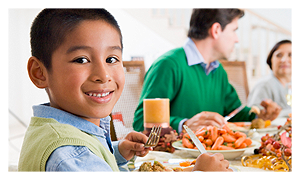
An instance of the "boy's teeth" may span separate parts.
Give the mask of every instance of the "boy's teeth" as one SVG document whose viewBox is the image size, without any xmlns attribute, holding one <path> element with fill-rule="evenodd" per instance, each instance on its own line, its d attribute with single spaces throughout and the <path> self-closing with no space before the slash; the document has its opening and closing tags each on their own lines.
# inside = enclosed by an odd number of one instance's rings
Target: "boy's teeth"
<svg viewBox="0 0 300 180">
<path fill-rule="evenodd" d="M 98 93 L 100 94 L 94 93 L 90 93 L 87 95 L 91 96 L 98 97 L 98 98 L 107 96 L 109 93 L 109 92 L 105 93 Z"/>
</svg>

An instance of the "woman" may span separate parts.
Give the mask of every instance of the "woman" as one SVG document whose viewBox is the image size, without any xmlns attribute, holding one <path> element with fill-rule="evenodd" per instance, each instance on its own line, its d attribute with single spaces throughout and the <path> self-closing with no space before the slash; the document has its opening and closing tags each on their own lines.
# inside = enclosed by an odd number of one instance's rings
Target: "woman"
<svg viewBox="0 0 300 180">
<path fill-rule="evenodd" d="M 288 116 L 289 113 L 291 113 L 291 107 L 287 103 L 286 96 L 288 92 L 288 87 L 291 83 L 292 65 L 292 57 L 291 44 L 292 44 L 290 40 L 282 40 L 275 45 L 270 52 L 267 58 L 267 63 L 272 71 L 272 73 L 266 77 L 260 80 L 255 86 L 251 92 L 248 98 L 248 106 L 260 106 L 260 102 L 264 99 L 271 99 L 279 105 L 282 109 L 282 110 L 279 116 L 284 117 Z"/>
</svg>

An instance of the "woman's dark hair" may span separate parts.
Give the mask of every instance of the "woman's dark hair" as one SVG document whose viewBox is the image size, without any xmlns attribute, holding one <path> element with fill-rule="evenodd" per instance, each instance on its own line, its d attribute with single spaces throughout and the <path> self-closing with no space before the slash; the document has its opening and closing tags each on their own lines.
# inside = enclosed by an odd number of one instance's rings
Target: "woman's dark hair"
<svg viewBox="0 0 300 180">
<path fill-rule="evenodd" d="M 118 31 L 120 35 L 120 39 L 122 48 L 123 48 L 121 31 L 117 22 L 113 16 L 105 9 L 43 9 L 37 16 L 33 22 L 31 28 L 30 36 L 31 50 L 32 56 L 34 56 L 40 60 L 48 70 L 51 70 L 51 58 L 54 51 L 62 44 L 67 33 L 71 32 L 78 24 L 84 20 L 102 20 L 108 23 L 114 27 Z"/>
<path fill-rule="evenodd" d="M 188 37 L 193 38 L 199 40 L 205 39 L 208 35 L 208 31 L 215 22 L 216 22 L 220 23 L 222 30 L 224 30 L 225 26 L 230 23 L 231 23 L 233 19 L 237 17 L 240 18 L 244 16 L 244 11 L 239 9 L 193 9 L 190 21 L 190 27 L 188 33 Z"/>
<path fill-rule="evenodd" d="M 274 53 L 279 47 L 279 46 L 283 44 L 288 44 L 286 43 L 291 44 L 293 43 L 289 40 L 283 40 L 281 41 L 280 41 L 274 45 L 274 46 L 269 53 L 267 57 L 267 61 L 266 61 L 272 71 L 272 57 Z"/>
</svg>

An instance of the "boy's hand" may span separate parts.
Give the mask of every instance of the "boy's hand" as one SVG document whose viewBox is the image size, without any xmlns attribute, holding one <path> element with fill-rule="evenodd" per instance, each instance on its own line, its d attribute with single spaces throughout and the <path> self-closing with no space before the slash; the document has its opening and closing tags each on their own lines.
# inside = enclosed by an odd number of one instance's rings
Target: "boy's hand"
<svg viewBox="0 0 300 180">
<path fill-rule="evenodd" d="M 129 160 L 135 155 L 142 157 L 148 154 L 149 150 L 152 150 L 152 148 L 145 148 L 144 145 L 146 142 L 148 138 L 147 136 L 139 132 L 137 132 L 133 131 L 128 134 L 127 135 L 124 139 L 120 140 L 118 147 L 120 153 L 125 159 Z"/>
<path fill-rule="evenodd" d="M 229 162 L 223 158 L 225 157 L 220 153 L 213 154 L 211 153 L 205 153 L 200 155 L 199 155 L 194 166 L 193 171 L 225 171 L 232 172 L 233 170 L 229 168 Z"/>
</svg>

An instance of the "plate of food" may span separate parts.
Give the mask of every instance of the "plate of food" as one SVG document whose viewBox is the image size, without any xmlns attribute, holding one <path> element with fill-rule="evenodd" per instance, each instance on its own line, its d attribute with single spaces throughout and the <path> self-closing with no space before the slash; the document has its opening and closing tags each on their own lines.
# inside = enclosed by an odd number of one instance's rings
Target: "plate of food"
<svg viewBox="0 0 300 180">
<path fill-rule="evenodd" d="M 251 149 L 258 148 L 260 145 L 260 143 L 255 141 L 253 141 L 251 145 L 248 147 L 240 149 L 226 150 L 207 150 L 207 152 L 215 153 L 219 153 L 223 154 L 223 155 L 225 159 L 234 159 L 244 154 L 244 153 L 247 149 Z M 182 140 L 178 140 L 180 141 L 177 141 L 172 144 L 174 148 L 182 150 L 185 150 L 189 152 L 192 156 L 197 157 L 201 154 L 200 153 L 197 149 L 193 149 L 187 148 L 182 145 Z"/>
<path fill-rule="evenodd" d="M 259 133 L 273 132 L 275 131 L 276 133 L 277 129 L 277 125 L 273 125 L 270 120 L 265 121 L 261 119 L 255 119 L 251 121 L 253 122 L 228 122 L 228 126 L 231 130 L 236 131 L 247 132 L 251 130 L 251 129 Z"/>
<path fill-rule="evenodd" d="M 135 163 L 135 172 L 191 172 L 193 168 L 196 161 L 196 159 L 170 159 L 167 161 L 153 161 L 155 160 L 141 162 Z M 234 171 L 239 171 L 239 169 L 233 166 L 228 167 L 230 168 Z"/>
<path fill-rule="evenodd" d="M 213 126 L 205 126 L 200 128 L 195 131 L 196 136 L 208 152 L 217 153 L 222 153 L 226 159 L 233 159 L 243 154 L 247 149 L 251 148 L 255 148 L 261 144 L 258 143 L 251 140 L 245 133 L 238 131 L 235 132 L 231 130 L 227 124 L 220 128 Z M 193 157 L 197 157 L 200 153 L 191 139 L 187 132 L 182 135 L 181 140 L 171 143 L 174 148 L 188 151 Z"/>
</svg>

